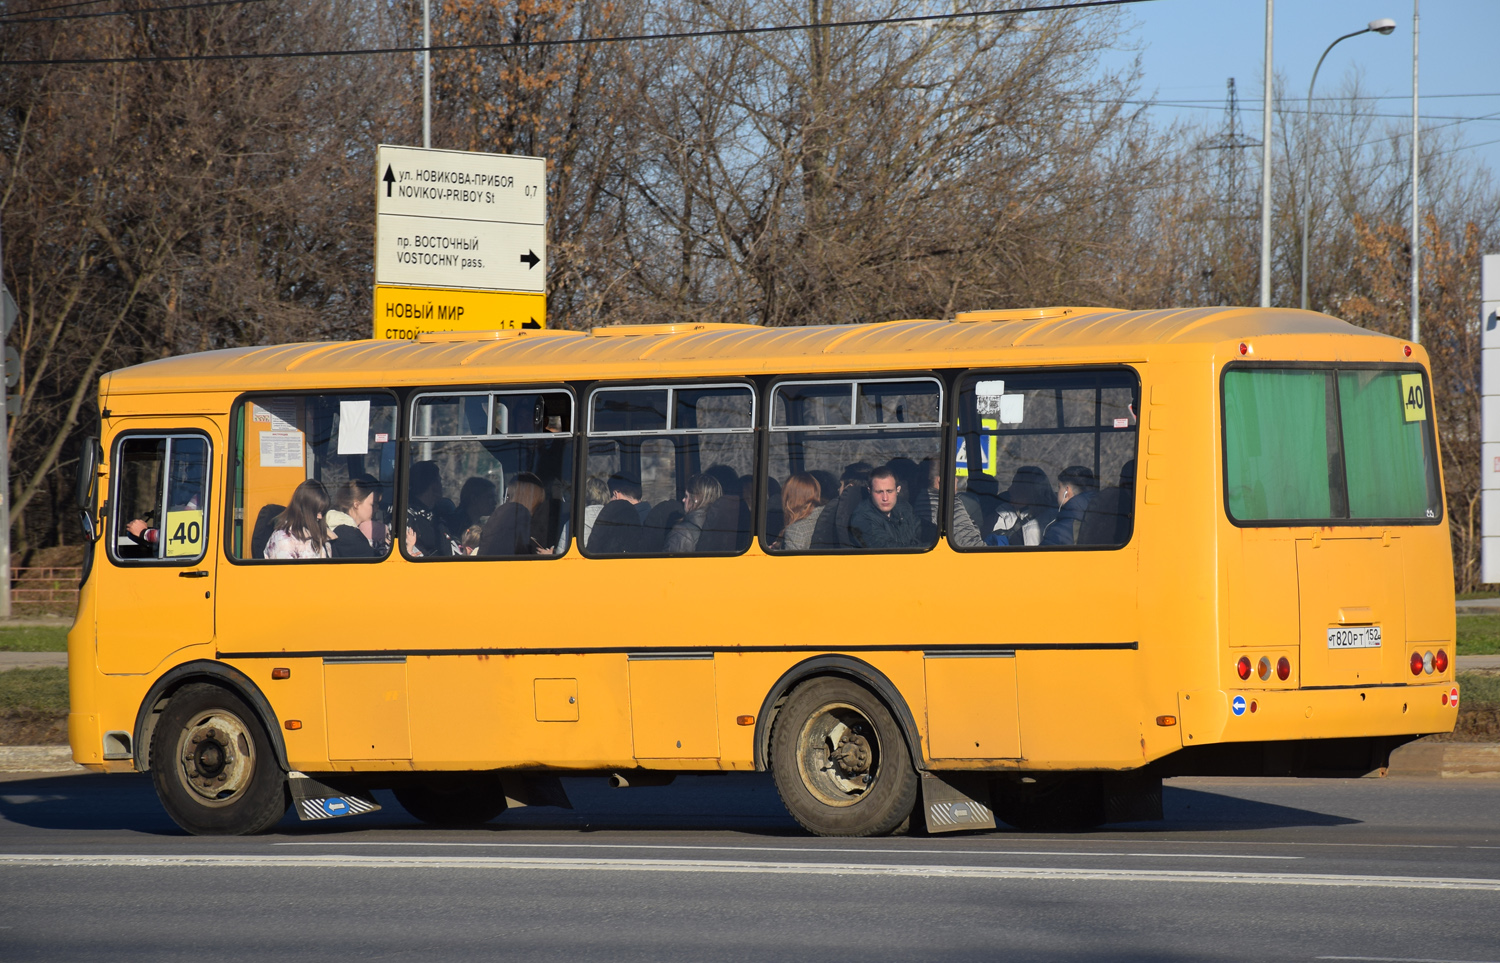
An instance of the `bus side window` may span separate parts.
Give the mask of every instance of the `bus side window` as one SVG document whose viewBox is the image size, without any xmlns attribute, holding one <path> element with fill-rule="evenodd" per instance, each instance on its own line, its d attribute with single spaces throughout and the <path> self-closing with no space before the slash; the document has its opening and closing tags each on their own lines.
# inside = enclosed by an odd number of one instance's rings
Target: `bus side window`
<svg viewBox="0 0 1500 963">
<path fill-rule="evenodd" d="M 153 561 L 186 564 L 202 559 L 206 543 L 206 519 L 209 473 L 209 443 L 200 435 L 133 435 L 123 438 L 117 446 L 114 471 L 115 487 L 111 505 L 110 556 L 118 562 Z"/>
<path fill-rule="evenodd" d="M 957 548 L 1009 550 L 1074 546 L 1116 547 L 1128 543 L 1133 521 L 1139 390 L 1134 374 L 1118 370 L 1043 372 L 979 373 L 965 378 L 960 388 L 954 499 L 948 526 L 950 542 Z"/>
<path fill-rule="evenodd" d="M 461 560 L 488 558 L 553 557 L 567 553 L 571 540 L 574 403 L 572 393 L 561 389 L 533 389 L 513 391 L 464 391 L 418 395 L 412 402 L 403 549 L 409 557 Z"/>
<path fill-rule="evenodd" d="M 775 387 L 772 398 L 764 544 L 772 551 L 885 551 L 932 548 L 937 539 L 938 499 L 934 481 L 940 479 L 942 388 L 937 378 L 920 378 L 782 382 Z"/>
<path fill-rule="evenodd" d="M 747 550 L 751 539 L 750 503 L 755 457 L 755 391 L 746 384 L 691 384 L 666 386 L 624 385 L 601 387 L 590 394 L 588 476 L 583 522 L 587 536 L 584 553 L 596 557 L 649 554 L 736 554 Z"/>
<path fill-rule="evenodd" d="M 236 405 L 236 437 L 232 473 L 233 520 L 227 547 L 231 559 L 248 560 L 378 559 L 387 556 L 392 541 L 390 519 L 394 482 L 397 407 L 393 396 L 371 392 L 252 396 Z M 322 529 L 313 533 L 307 526 L 320 524 Z"/>
</svg>

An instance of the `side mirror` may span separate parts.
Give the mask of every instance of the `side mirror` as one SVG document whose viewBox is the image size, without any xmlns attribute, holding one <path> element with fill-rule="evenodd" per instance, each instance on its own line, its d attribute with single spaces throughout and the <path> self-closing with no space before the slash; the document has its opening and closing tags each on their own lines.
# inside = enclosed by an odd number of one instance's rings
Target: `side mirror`
<svg viewBox="0 0 1500 963">
<path fill-rule="evenodd" d="M 90 542 L 96 541 L 98 537 L 98 533 L 95 526 L 94 518 L 90 511 L 86 510 L 80 510 L 80 525 L 85 538 Z"/>
<path fill-rule="evenodd" d="M 97 436 L 85 437 L 79 456 L 76 495 L 78 508 L 86 512 L 91 512 L 95 504 L 95 493 L 97 485 L 98 469 L 102 459 L 102 455 Z"/>
</svg>

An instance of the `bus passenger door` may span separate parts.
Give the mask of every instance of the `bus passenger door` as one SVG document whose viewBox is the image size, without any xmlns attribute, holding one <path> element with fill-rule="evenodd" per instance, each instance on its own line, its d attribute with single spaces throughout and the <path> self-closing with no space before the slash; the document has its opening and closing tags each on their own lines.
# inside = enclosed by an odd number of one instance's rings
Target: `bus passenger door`
<svg viewBox="0 0 1500 963">
<path fill-rule="evenodd" d="M 206 419 L 191 418 L 127 429 L 116 436 L 112 447 L 109 498 L 103 536 L 109 568 L 97 574 L 96 659 L 101 672 L 122 674 L 147 673 L 176 651 L 213 642 L 217 528 L 210 521 L 218 506 L 211 504 L 213 469 L 222 448 L 219 427 Z"/>
</svg>

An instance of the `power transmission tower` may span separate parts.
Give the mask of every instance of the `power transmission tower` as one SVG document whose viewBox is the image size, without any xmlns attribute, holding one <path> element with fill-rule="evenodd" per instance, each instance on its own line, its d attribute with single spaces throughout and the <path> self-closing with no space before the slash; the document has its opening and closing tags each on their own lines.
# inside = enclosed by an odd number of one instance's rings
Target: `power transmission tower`
<svg viewBox="0 0 1500 963">
<path fill-rule="evenodd" d="M 1261 146 L 1261 141 L 1253 140 L 1243 134 L 1235 78 L 1227 78 L 1226 102 L 1223 126 L 1213 135 L 1197 145 L 1197 149 L 1218 151 L 1213 191 L 1215 211 L 1208 219 L 1218 223 L 1217 251 L 1205 251 L 1205 265 L 1201 272 L 1204 303 L 1230 304 L 1230 292 L 1239 290 L 1238 277 L 1223 277 L 1219 265 L 1236 263 L 1232 253 L 1243 239 L 1245 223 L 1255 218 L 1254 205 L 1248 203 L 1244 191 L 1247 169 L 1244 150 Z"/>
</svg>

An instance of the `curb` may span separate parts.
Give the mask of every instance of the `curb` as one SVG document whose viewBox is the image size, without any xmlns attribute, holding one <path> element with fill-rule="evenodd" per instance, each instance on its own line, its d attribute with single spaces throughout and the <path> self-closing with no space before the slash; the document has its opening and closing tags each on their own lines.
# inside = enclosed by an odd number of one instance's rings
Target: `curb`
<svg viewBox="0 0 1500 963">
<path fill-rule="evenodd" d="M 1500 778 L 1500 744 L 1486 743 L 1409 743 L 1392 752 L 1386 776 L 1399 778 Z"/>
<path fill-rule="evenodd" d="M 0 746 L 0 772 L 29 772 L 44 773 L 85 772 L 86 768 L 73 762 L 71 747 L 64 746 Z"/>
</svg>

